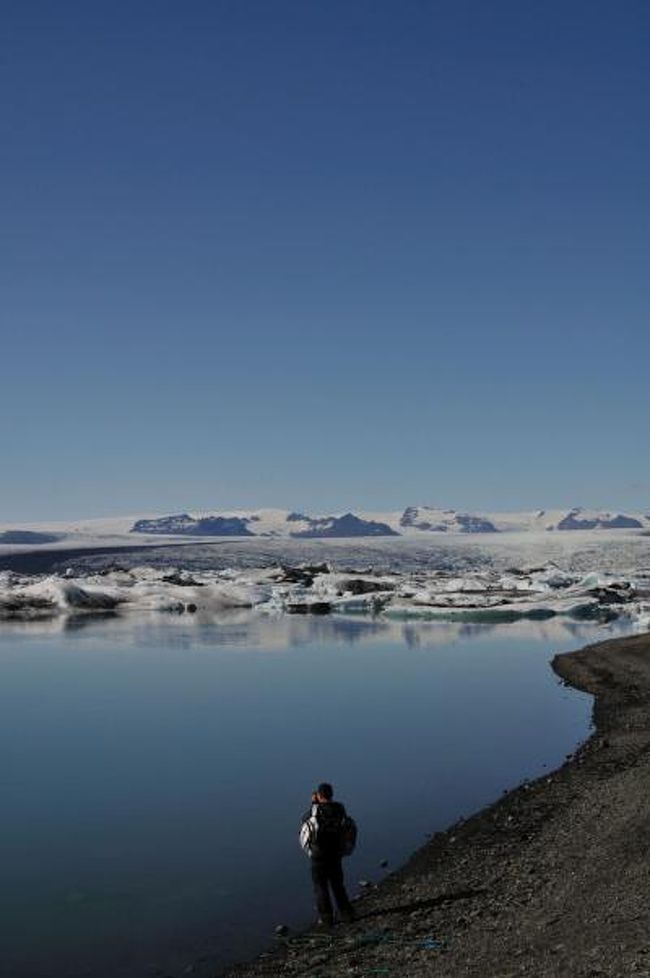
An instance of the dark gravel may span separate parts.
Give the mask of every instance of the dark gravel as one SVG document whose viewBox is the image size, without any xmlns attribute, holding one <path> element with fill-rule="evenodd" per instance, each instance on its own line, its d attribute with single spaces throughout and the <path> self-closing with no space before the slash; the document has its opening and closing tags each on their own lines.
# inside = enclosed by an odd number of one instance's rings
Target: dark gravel
<svg viewBox="0 0 650 978">
<path fill-rule="evenodd" d="M 277 946 L 253 962 L 228 971 L 228 978 L 329 978 L 383 976 L 387 978 L 465 978 L 512 978 L 519 975 L 560 978 L 650 976 L 650 634 L 606 642 L 554 659 L 553 668 L 568 684 L 595 695 L 595 734 L 562 768 L 534 782 L 526 783 L 470 819 L 434 836 L 405 866 L 357 902 L 359 918 L 354 925 L 339 925 L 329 934 L 306 933 L 278 938 Z"/>
</svg>

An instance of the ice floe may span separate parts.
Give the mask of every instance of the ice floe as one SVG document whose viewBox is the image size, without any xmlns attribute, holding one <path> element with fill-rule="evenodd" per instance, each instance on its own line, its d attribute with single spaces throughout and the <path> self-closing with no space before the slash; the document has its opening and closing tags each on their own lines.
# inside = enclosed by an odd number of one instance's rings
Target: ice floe
<svg viewBox="0 0 650 978">
<path fill-rule="evenodd" d="M 436 619 L 449 621 L 510 622 L 526 619 L 543 620 L 561 615 L 574 620 L 613 621 L 620 618 L 646 630 L 650 624 L 650 576 L 645 572 L 570 572 L 550 563 L 534 568 L 483 568 L 462 573 L 440 569 L 382 572 L 334 569 L 328 565 L 276 566 L 193 571 L 184 568 L 151 566 L 115 567 L 93 572 L 69 570 L 61 574 L 23 575 L 6 571 L 0 573 L 0 620 L 23 620 L 102 613 L 161 612 L 181 614 L 217 615 L 231 609 L 252 609 L 263 615 L 361 615 L 391 619 Z"/>
</svg>

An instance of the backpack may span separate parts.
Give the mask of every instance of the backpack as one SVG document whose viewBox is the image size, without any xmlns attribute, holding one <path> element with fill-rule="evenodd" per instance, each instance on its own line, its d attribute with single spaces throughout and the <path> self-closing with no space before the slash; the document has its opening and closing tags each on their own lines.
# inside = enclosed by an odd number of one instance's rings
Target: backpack
<svg viewBox="0 0 650 978">
<path fill-rule="evenodd" d="M 302 822 L 299 838 L 301 847 L 311 857 L 321 855 L 350 856 L 355 849 L 357 837 L 357 827 L 353 818 L 346 813 L 342 805 L 335 803 L 314 804 Z"/>
</svg>

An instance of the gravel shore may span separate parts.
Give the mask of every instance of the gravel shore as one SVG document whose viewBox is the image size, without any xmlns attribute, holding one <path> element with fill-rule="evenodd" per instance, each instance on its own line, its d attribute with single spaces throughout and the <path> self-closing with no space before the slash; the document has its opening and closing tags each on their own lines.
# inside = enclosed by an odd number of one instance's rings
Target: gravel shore
<svg viewBox="0 0 650 978">
<path fill-rule="evenodd" d="M 228 978 L 329 978 L 383 976 L 387 978 L 474 978 L 512 978 L 519 975 L 560 978 L 650 976 L 650 634 L 605 642 L 553 659 L 553 668 L 566 683 L 594 695 L 595 733 L 560 769 L 533 782 L 525 783 L 476 815 L 435 836 L 403 867 L 358 901 L 358 921 L 352 925 L 338 925 L 328 935 L 310 931 L 278 940 L 278 947 L 250 963 L 227 971 Z"/>
</svg>

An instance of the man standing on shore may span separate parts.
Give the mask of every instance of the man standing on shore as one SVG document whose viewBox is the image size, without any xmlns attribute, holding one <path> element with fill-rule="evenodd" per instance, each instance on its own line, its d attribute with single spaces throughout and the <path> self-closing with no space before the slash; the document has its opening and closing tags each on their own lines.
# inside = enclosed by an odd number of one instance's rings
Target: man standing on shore
<svg viewBox="0 0 650 978">
<path fill-rule="evenodd" d="M 342 857 L 351 853 L 356 840 L 356 827 L 353 821 L 347 814 L 343 805 L 333 800 L 333 789 L 331 784 L 322 782 L 312 795 L 312 804 L 310 809 L 303 817 L 300 835 L 300 843 L 311 859 L 311 873 L 319 919 L 318 925 L 327 929 L 333 925 L 334 917 L 330 888 L 336 902 L 341 919 L 345 922 L 351 922 L 354 918 L 354 911 L 347 894 L 343 880 Z"/>
</svg>

